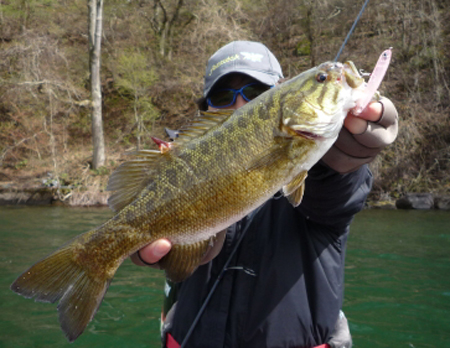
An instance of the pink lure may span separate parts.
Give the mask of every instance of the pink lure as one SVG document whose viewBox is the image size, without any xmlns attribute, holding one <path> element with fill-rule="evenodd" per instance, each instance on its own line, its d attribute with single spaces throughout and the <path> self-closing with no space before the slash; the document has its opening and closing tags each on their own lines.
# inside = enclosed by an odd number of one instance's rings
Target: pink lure
<svg viewBox="0 0 450 348">
<path fill-rule="evenodd" d="M 374 69 L 370 76 L 366 89 L 365 89 L 363 97 L 356 102 L 356 105 L 352 112 L 355 116 L 359 115 L 367 106 L 372 99 L 375 93 L 378 89 L 382 81 L 389 66 L 392 54 L 392 47 L 383 52 L 380 56 Z"/>
</svg>

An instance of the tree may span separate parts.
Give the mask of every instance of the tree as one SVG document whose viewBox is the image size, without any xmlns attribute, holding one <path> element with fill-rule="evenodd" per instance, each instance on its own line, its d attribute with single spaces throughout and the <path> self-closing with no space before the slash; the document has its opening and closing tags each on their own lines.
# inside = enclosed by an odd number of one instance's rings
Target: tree
<svg viewBox="0 0 450 348">
<path fill-rule="evenodd" d="M 100 77 L 100 64 L 101 49 L 102 27 L 103 0 L 88 0 L 89 16 L 89 49 L 91 94 L 92 102 L 92 125 L 93 151 L 93 158 L 92 165 L 94 170 L 104 165 L 105 159 L 105 149 L 103 132 L 102 111 L 102 101 Z"/>
<path fill-rule="evenodd" d="M 152 16 L 151 17 L 144 11 L 143 15 L 149 20 L 152 28 L 155 33 L 159 38 L 159 49 L 161 56 L 166 57 L 171 61 L 172 51 L 172 46 L 173 30 L 176 25 L 178 18 L 179 18 L 181 9 L 184 5 L 183 0 L 169 0 L 165 1 L 159 0 L 153 0 Z M 184 27 L 195 17 L 192 15 L 185 20 Z"/>
<path fill-rule="evenodd" d="M 149 93 L 149 89 L 157 80 L 157 74 L 149 65 L 147 57 L 138 51 L 130 50 L 122 53 L 117 61 L 115 81 L 119 89 L 124 96 L 128 96 L 132 101 L 134 117 L 134 133 L 136 137 L 136 144 L 138 151 L 142 145 L 141 136 L 149 130 L 146 124 L 154 121 L 159 115 L 154 108 Z"/>
</svg>

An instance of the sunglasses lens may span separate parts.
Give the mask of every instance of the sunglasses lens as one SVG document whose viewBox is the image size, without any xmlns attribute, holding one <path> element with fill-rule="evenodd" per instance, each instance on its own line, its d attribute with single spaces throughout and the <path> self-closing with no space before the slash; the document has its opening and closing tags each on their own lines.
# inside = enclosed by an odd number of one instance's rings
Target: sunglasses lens
<svg viewBox="0 0 450 348">
<path fill-rule="evenodd" d="M 248 100 L 252 100 L 259 96 L 261 94 L 271 88 L 268 86 L 263 85 L 259 84 L 255 84 L 255 85 L 248 86 L 243 89 L 243 93 Z"/>
<path fill-rule="evenodd" d="M 233 103 L 234 92 L 231 90 L 224 90 L 222 91 L 218 91 L 212 94 L 209 98 L 210 101 L 213 106 L 220 107 L 227 106 Z"/>
<path fill-rule="evenodd" d="M 265 85 L 253 83 L 243 87 L 241 90 L 229 89 L 219 90 L 213 93 L 207 100 L 209 105 L 213 107 L 220 108 L 231 106 L 233 104 L 235 95 L 241 92 L 247 102 L 257 97 L 264 92 L 271 88 Z"/>
</svg>

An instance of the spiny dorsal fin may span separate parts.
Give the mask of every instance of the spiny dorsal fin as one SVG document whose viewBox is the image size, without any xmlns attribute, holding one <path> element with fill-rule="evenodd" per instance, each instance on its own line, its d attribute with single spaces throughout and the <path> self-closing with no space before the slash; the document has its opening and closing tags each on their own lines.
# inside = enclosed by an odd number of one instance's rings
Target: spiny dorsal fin
<svg viewBox="0 0 450 348">
<path fill-rule="evenodd" d="M 307 176 L 307 171 L 302 171 L 287 185 L 283 186 L 283 193 L 288 199 L 291 204 L 296 208 L 301 202 L 303 197 L 305 185 L 304 182 Z"/>
<path fill-rule="evenodd" d="M 108 204 L 111 209 L 116 212 L 120 210 L 132 202 L 143 189 L 154 161 L 160 158 L 161 155 L 171 150 L 175 146 L 179 146 L 191 140 L 204 134 L 209 130 L 225 121 L 235 110 L 221 110 L 219 111 L 209 111 L 201 112 L 199 117 L 195 118 L 192 124 L 180 130 L 179 135 L 176 141 L 170 143 L 154 138 L 152 139 L 160 146 L 160 151 L 154 150 L 142 150 L 129 153 L 129 155 L 135 156 L 135 159 L 125 162 L 114 171 L 109 180 L 107 188 L 108 191 L 116 191 L 108 198 Z M 169 144 L 162 150 L 159 143 Z"/>
<path fill-rule="evenodd" d="M 234 110 L 220 110 L 216 111 L 201 111 L 199 116 L 194 119 L 193 123 L 183 128 L 179 132 L 178 137 L 173 144 L 177 146 L 185 143 L 204 134 L 211 129 L 218 125 L 222 124 L 228 117 L 234 113 Z"/>
<path fill-rule="evenodd" d="M 161 153 L 165 153 L 171 149 L 172 147 L 173 146 L 171 142 L 168 142 L 161 139 L 155 137 L 151 137 L 152 140 L 157 144 L 159 148 Z"/>
<path fill-rule="evenodd" d="M 142 190 L 144 188 L 146 179 L 148 179 L 152 164 L 162 155 L 160 151 L 156 150 L 140 150 L 128 154 L 137 157 L 120 165 L 111 175 L 108 182 L 107 191 L 116 191 L 108 198 L 108 204 L 111 209 L 116 212 L 120 210 L 133 201 Z"/>
</svg>

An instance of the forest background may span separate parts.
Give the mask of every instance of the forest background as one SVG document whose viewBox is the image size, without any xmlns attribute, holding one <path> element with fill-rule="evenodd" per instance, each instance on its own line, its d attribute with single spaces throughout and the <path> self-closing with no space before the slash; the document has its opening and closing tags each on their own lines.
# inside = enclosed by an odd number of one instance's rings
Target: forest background
<svg viewBox="0 0 450 348">
<path fill-rule="evenodd" d="M 104 167 L 92 169 L 92 146 L 88 41 L 88 13 L 87 0 L 0 0 L 0 186 L 16 188 L 54 186 L 60 199 L 74 205 L 105 202 L 108 175 L 127 157 L 123 154 L 139 145 L 142 149 L 154 147 L 149 135 L 165 138 L 164 127 L 179 129 L 194 117 L 196 109 L 195 100 L 201 96 L 205 66 L 210 55 L 223 45 L 233 40 L 253 40 L 265 43 L 279 59 L 286 77 L 292 77 L 313 66 L 334 58 L 364 1 L 334 0 L 106 0 L 104 4 L 101 67 L 103 103 L 103 121 L 107 159 Z M 408 192 L 450 193 L 450 5 L 448 0 L 372 0 L 339 60 L 353 60 L 357 67 L 371 72 L 380 53 L 388 47 L 393 47 L 393 59 L 381 89 L 382 94 L 393 100 L 400 114 L 400 132 L 397 141 L 386 149 L 371 165 L 375 180 L 371 198 L 377 200 L 392 200 Z"/>
</svg>

